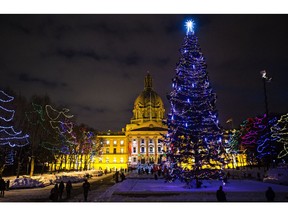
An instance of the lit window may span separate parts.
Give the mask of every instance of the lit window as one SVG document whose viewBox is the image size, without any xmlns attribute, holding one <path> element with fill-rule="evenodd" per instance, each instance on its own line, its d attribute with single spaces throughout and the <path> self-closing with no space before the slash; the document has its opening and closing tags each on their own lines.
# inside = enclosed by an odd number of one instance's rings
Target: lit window
<svg viewBox="0 0 288 216">
<path fill-rule="evenodd" d="M 102 160 L 104 159 L 100 158 L 99 159 L 99 163 L 102 163 Z"/>
<path fill-rule="evenodd" d="M 122 141 L 121 139 L 120 144 L 123 145 L 124 143 L 123 139 Z"/>
<path fill-rule="evenodd" d="M 136 139 L 133 139 L 133 144 L 136 144 Z"/>
<path fill-rule="evenodd" d="M 120 148 L 120 153 L 124 153 L 124 148 Z"/>
<path fill-rule="evenodd" d="M 116 139 L 115 141 L 114 139 L 114 145 L 118 144 L 117 143 Z"/>
<path fill-rule="evenodd" d="M 109 158 L 107 157 L 106 159 L 106 163 L 109 163 Z"/>
<path fill-rule="evenodd" d="M 110 144 L 110 141 L 108 140 L 105 142 L 108 144 Z"/>
<path fill-rule="evenodd" d="M 116 163 L 116 158 L 114 156 L 113 162 Z"/>
<path fill-rule="evenodd" d="M 121 156 L 120 161 L 121 164 L 122 162 L 123 164 L 124 160 Z"/>
</svg>

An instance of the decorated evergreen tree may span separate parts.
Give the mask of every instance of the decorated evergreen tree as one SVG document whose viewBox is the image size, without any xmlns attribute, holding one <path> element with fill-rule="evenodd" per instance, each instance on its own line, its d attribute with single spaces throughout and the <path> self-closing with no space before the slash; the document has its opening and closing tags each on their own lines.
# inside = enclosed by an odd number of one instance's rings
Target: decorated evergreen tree
<svg viewBox="0 0 288 216">
<path fill-rule="evenodd" d="M 268 118 L 266 114 L 264 116 L 267 120 L 264 121 L 267 122 L 268 122 L 261 134 L 262 135 L 258 138 L 257 145 L 257 151 L 258 153 L 257 158 L 259 158 L 263 164 L 264 163 L 268 169 L 272 161 L 273 160 L 277 158 L 277 145 L 276 138 L 271 136 L 272 134 L 271 128 L 277 123 L 277 117 L 273 117 L 268 120 L 267 118 Z"/>
<path fill-rule="evenodd" d="M 288 157 L 288 113 L 286 114 L 281 116 L 279 120 L 277 121 L 275 125 L 271 127 L 271 137 L 276 140 L 276 142 L 282 147 L 278 148 L 280 149 L 280 152 L 277 157 L 279 159 L 287 161 Z"/>
<path fill-rule="evenodd" d="M 0 90 L 0 175 L 1 175 L 6 165 L 10 165 L 14 163 L 15 150 L 23 147 L 24 146 L 29 144 L 28 137 L 29 139 L 29 134 L 23 134 L 22 131 L 14 129 L 13 121 L 14 119 L 15 110 L 9 107 L 9 103 L 13 101 L 14 99 L 15 98 L 5 93 L 4 91 Z"/>
<path fill-rule="evenodd" d="M 267 117 L 265 113 L 264 116 L 258 117 L 248 118 L 244 121 L 242 122 L 240 126 L 241 138 L 241 149 L 244 150 L 247 156 L 247 163 L 250 165 L 254 165 L 258 162 L 256 161 L 257 151 L 257 143 L 260 137 L 264 132 L 266 127 Z"/>
<path fill-rule="evenodd" d="M 183 44 L 180 50 L 180 60 L 176 67 L 176 75 L 172 81 L 172 90 L 168 96 L 171 105 L 167 120 L 168 132 L 165 141 L 167 145 L 167 150 L 166 154 L 172 171 L 174 177 L 180 177 L 187 182 L 191 182 L 195 178 L 197 187 L 200 187 L 199 179 L 215 178 L 219 177 L 219 174 L 224 162 L 224 150 L 222 146 L 222 133 L 219 124 L 217 111 L 215 106 L 216 100 L 216 95 L 213 91 L 208 78 L 208 74 L 206 70 L 207 66 L 199 45 L 197 36 L 194 33 L 194 21 L 186 21 L 187 32 Z"/>
</svg>

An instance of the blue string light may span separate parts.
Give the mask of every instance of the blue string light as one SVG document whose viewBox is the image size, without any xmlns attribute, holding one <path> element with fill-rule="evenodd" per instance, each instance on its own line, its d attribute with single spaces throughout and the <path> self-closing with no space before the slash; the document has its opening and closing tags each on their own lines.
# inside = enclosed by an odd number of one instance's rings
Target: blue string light
<svg viewBox="0 0 288 216">
<path fill-rule="evenodd" d="M 1 146 L 8 145 L 13 148 L 14 147 L 22 147 L 29 144 L 28 140 L 29 136 L 28 134 L 22 135 L 22 131 L 15 131 L 13 126 L 8 126 L 0 125 L 0 144 Z M 0 106 L 0 119 L 4 120 L 6 125 L 12 121 L 14 117 L 15 112 L 16 111 L 7 109 L 2 106 Z M 0 90 L 0 102 L 3 103 L 8 103 L 15 99 L 13 98 L 15 97 L 10 96 L 4 92 L 5 91 Z M 7 115 L 7 111 L 9 114 L 13 114 L 9 117 L 10 118 L 2 117 Z M 7 98 L 8 99 L 3 99 L 3 98 Z"/>
</svg>

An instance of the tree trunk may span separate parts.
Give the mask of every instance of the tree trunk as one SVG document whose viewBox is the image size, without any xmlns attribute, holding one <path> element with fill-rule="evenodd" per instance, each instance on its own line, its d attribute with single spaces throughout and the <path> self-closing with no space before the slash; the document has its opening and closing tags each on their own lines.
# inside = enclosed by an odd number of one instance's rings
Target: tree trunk
<svg viewBox="0 0 288 216">
<path fill-rule="evenodd" d="M 42 162 L 41 175 L 44 173 L 45 166 L 45 162 Z"/>
<path fill-rule="evenodd" d="M 20 158 L 18 158 L 18 161 L 16 175 L 18 179 L 20 175 L 20 169 L 21 165 Z"/>
<path fill-rule="evenodd" d="M 88 166 L 88 159 L 86 154 L 84 157 L 84 171 L 86 171 L 88 167 L 87 164 Z"/>
<path fill-rule="evenodd" d="M 4 163 L 2 167 L 0 167 L 0 175 L 1 177 L 4 170 L 6 165 Z"/>
<path fill-rule="evenodd" d="M 64 171 L 66 172 L 67 171 L 67 167 L 68 157 L 65 153 L 64 158 Z"/>
<path fill-rule="evenodd" d="M 30 169 L 30 176 L 31 178 L 34 174 L 35 160 L 34 156 L 31 156 L 31 160 Z"/>
<path fill-rule="evenodd" d="M 83 155 L 81 153 L 80 158 L 80 171 L 82 171 L 82 165 Z"/>
<path fill-rule="evenodd" d="M 63 155 L 61 155 L 60 158 L 60 164 L 58 169 L 58 173 L 61 171 L 63 162 Z"/>
</svg>

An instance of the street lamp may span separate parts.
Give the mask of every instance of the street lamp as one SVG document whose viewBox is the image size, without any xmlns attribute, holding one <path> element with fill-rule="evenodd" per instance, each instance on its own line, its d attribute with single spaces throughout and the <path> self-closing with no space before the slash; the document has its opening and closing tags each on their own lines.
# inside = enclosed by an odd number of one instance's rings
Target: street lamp
<svg viewBox="0 0 288 216">
<path fill-rule="evenodd" d="M 267 74 L 265 70 L 261 71 L 260 73 L 262 77 L 264 89 L 264 93 L 265 105 L 265 110 L 267 118 L 268 116 L 268 112 L 269 114 L 268 107 L 267 93 L 266 88 L 266 82 L 270 82 L 272 79 L 273 78 L 269 78 L 268 79 Z"/>
</svg>

